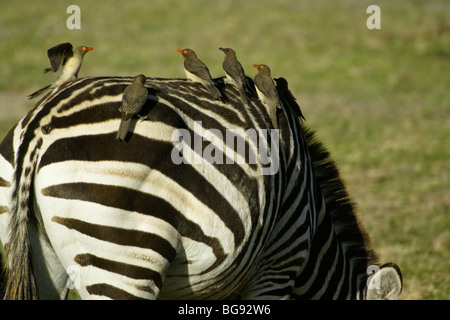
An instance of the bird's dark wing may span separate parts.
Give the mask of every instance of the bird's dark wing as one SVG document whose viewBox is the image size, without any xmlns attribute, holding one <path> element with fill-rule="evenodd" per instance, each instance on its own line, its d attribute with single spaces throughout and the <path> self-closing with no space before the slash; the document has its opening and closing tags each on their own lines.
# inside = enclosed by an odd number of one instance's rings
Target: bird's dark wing
<svg viewBox="0 0 450 320">
<path fill-rule="evenodd" d="M 237 61 L 234 61 L 226 59 L 223 63 L 223 68 L 227 74 L 228 74 L 236 81 L 240 82 L 242 84 L 240 85 L 245 85 L 245 74 L 241 64 Z"/>
<path fill-rule="evenodd" d="M 262 93 L 275 104 L 277 104 L 279 100 L 278 93 L 273 82 L 272 78 L 265 76 L 256 75 L 254 81 L 255 79 L 255 84 Z"/>
<path fill-rule="evenodd" d="M 209 70 L 205 64 L 201 61 L 198 59 L 186 59 L 184 65 L 186 69 L 186 70 L 195 75 L 203 79 L 211 79 L 211 76 Z"/>
<path fill-rule="evenodd" d="M 125 89 L 123 96 L 121 111 L 125 114 L 125 119 L 129 119 L 138 113 L 147 100 L 148 94 L 148 90 L 144 87 L 140 87 L 130 86 Z"/>
<path fill-rule="evenodd" d="M 50 66 L 52 71 L 55 72 L 59 69 L 62 64 L 63 66 L 69 57 L 73 56 L 73 48 L 71 44 L 69 43 L 62 43 L 60 44 L 55 46 L 51 48 L 47 51 L 47 54 L 49 58 L 51 66 Z"/>
</svg>

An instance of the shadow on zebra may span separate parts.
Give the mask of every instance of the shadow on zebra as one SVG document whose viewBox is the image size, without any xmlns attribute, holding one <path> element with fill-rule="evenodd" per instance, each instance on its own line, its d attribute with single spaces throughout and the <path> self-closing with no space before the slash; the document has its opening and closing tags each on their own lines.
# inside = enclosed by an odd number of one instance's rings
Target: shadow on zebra
<svg viewBox="0 0 450 320">
<path fill-rule="evenodd" d="M 147 103 L 139 115 L 147 119 L 133 118 L 125 144 L 115 139 L 120 119 L 121 96 L 132 77 L 95 77 L 75 80 L 42 98 L 33 109 L 12 128 L 0 144 L 0 235 L 7 257 L 6 299 L 65 299 L 69 288 L 75 288 L 83 299 L 396 299 L 402 290 L 402 280 L 399 268 L 393 262 L 380 266 L 330 154 L 305 124 L 301 111 L 285 80 L 279 78 L 277 87 L 283 107 L 277 114 L 279 130 L 274 129 L 269 116 L 255 94 L 249 104 L 244 104 L 237 90 L 220 79 L 213 80 L 225 97 L 222 102 L 213 98 L 203 86 L 184 79 L 149 78 L 146 83 L 149 94 Z"/>
</svg>

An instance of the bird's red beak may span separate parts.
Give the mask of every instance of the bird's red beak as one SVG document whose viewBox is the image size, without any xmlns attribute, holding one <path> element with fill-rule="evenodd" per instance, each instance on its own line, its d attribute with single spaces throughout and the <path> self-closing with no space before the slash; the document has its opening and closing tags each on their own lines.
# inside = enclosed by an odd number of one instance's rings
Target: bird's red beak
<svg viewBox="0 0 450 320">
<path fill-rule="evenodd" d="M 252 66 L 256 68 L 259 69 L 259 66 L 256 64 L 255 64 Z"/>
<path fill-rule="evenodd" d="M 181 49 L 177 49 L 177 51 L 181 53 L 182 54 L 183 54 L 183 50 Z"/>
<path fill-rule="evenodd" d="M 85 50 L 88 51 L 90 51 L 94 49 L 93 47 L 89 47 Z"/>
</svg>

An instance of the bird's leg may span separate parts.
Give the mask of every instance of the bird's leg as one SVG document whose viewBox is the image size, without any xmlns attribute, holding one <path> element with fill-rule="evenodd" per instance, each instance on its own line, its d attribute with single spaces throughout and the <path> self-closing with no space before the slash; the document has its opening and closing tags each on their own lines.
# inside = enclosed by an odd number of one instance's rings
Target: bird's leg
<svg viewBox="0 0 450 320">
<path fill-rule="evenodd" d="M 139 121 L 142 121 L 149 120 L 149 119 L 148 115 L 142 116 L 138 114 L 137 116 L 139 117 Z"/>
</svg>

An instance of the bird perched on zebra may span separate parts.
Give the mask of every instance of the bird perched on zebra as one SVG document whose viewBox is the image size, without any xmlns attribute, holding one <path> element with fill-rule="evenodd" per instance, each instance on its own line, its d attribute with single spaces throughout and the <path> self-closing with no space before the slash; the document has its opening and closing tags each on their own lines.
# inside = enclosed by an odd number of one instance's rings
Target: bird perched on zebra
<svg viewBox="0 0 450 320">
<path fill-rule="evenodd" d="M 271 70 L 267 65 L 263 64 L 254 64 L 253 67 L 257 68 L 258 72 L 254 78 L 254 82 L 258 97 L 264 106 L 265 105 L 273 124 L 276 129 L 277 127 L 277 123 L 276 110 L 277 108 L 281 109 L 281 104 L 280 99 L 272 78 L 271 77 Z"/>
<path fill-rule="evenodd" d="M 140 74 L 135 77 L 133 81 L 124 91 L 122 98 L 122 104 L 120 110 L 122 116 L 117 134 L 116 139 L 124 141 L 128 132 L 132 117 L 137 114 L 138 114 L 147 100 L 148 96 L 148 90 L 144 85 L 147 78 L 142 74 Z"/>
<path fill-rule="evenodd" d="M 233 49 L 220 47 L 219 49 L 225 53 L 225 57 L 222 65 L 226 75 L 228 82 L 237 88 L 244 103 L 247 104 L 249 100 L 246 93 L 246 79 L 245 72 L 240 62 L 237 60 L 236 53 Z"/>
<path fill-rule="evenodd" d="M 183 55 L 184 59 L 184 68 L 187 78 L 194 82 L 198 82 L 205 86 L 208 90 L 216 99 L 221 100 L 222 95 L 219 89 L 215 86 L 211 76 L 209 70 L 205 64 L 198 58 L 196 54 L 192 49 L 187 48 L 185 49 L 177 49 Z"/>
<path fill-rule="evenodd" d="M 33 99 L 48 90 L 57 88 L 61 85 L 69 81 L 77 79 L 84 55 L 89 51 L 93 50 L 93 47 L 80 46 L 73 49 L 72 44 L 68 43 L 61 43 L 49 49 L 47 52 L 48 57 L 50 61 L 50 66 L 45 69 L 44 74 L 50 71 L 55 72 L 62 68 L 61 72 L 57 79 L 52 83 L 34 92 L 28 96 L 29 99 Z"/>
</svg>

